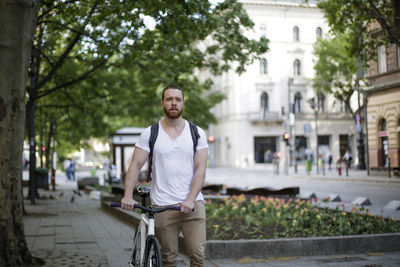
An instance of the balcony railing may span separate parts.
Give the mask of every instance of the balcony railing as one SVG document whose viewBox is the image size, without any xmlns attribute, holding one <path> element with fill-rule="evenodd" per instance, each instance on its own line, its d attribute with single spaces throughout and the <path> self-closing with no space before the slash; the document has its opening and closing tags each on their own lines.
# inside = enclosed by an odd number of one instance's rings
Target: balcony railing
<svg viewBox="0 0 400 267">
<path fill-rule="evenodd" d="M 247 113 L 247 119 L 253 122 L 282 122 L 284 118 L 283 117 L 280 112 L 264 112 L 266 113 L 258 112 Z"/>
</svg>

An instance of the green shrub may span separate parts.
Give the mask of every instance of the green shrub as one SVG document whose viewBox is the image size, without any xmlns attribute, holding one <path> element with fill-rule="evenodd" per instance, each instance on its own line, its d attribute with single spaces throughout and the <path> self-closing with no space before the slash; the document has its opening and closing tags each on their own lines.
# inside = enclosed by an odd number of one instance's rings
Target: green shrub
<svg viewBox="0 0 400 267">
<path fill-rule="evenodd" d="M 350 212 L 345 212 L 344 207 L 337 207 L 335 211 L 327 208 L 320 208 L 307 201 L 298 199 L 294 200 L 287 200 L 275 198 L 255 197 L 248 199 L 243 195 L 239 196 L 235 196 L 216 202 L 207 201 L 206 205 L 207 221 L 207 239 L 227 240 L 236 239 L 261 239 L 293 237 L 334 236 L 400 232 L 400 222 L 393 219 L 387 219 L 373 215 L 366 209 L 362 207 L 356 207 Z"/>
</svg>

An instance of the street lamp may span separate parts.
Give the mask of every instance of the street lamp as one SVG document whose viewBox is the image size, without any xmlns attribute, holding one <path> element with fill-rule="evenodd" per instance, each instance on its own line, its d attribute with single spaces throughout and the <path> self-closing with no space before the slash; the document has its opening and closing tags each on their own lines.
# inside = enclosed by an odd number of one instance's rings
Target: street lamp
<svg viewBox="0 0 400 267">
<path fill-rule="evenodd" d="M 289 166 L 292 166 L 295 161 L 293 158 L 295 156 L 294 147 L 294 142 L 293 127 L 295 122 L 294 107 L 295 106 L 291 105 L 290 97 L 291 93 L 291 86 L 293 83 L 293 78 L 289 78 L 288 81 L 288 118 L 289 132 L 291 139 L 291 140 L 289 144 Z"/>
<path fill-rule="evenodd" d="M 318 100 L 316 101 L 317 100 L 313 97 L 307 101 L 310 105 L 310 107 L 314 110 L 315 120 L 315 124 L 316 142 L 316 155 L 315 159 L 317 170 L 317 174 L 319 174 L 318 157 L 319 153 L 318 144 L 318 123 L 317 125 L 318 117 L 319 105 Z"/>
</svg>

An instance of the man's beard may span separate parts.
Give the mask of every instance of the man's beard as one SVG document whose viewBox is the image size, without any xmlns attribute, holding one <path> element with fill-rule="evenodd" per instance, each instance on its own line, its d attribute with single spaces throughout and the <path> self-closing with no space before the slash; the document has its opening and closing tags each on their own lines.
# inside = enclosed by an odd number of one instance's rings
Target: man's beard
<svg viewBox="0 0 400 267">
<path fill-rule="evenodd" d="M 180 111 L 179 109 L 173 110 L 168 110 L 165 108 L 163 108 L 164 110 L 165 115 L 170 119 L 176 119 L 180 117 L 183 111 L 183 107 Z M 171 113 L 174 112 L 176 113 Z"/>
</svg>

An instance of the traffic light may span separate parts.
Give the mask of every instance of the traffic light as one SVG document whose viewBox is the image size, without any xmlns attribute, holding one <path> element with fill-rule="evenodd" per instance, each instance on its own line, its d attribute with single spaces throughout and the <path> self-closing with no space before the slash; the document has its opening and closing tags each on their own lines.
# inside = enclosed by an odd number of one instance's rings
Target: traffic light
<svg viewBox="0 0 400 267">
<path fill-rule="evenodd" d="M 285 145 L 289 145 L 289 141 L 290 137 L 289 133 L 284 133 L 283 136 L 283 141 L 287 144 Z"/>
<path fill-rule="evenodd" d="M 316 106 L 315 99 L 314 97 L 306 101 L 310 104 L 310 106 L 311 108 L 315 110 Z"/>
<path fill-rule="evenodd" d="M 215 141 L 215 140 L 214 136 L 209 136 L 208 138 L 208 142 L 211 143 Z"/>
</svg>

